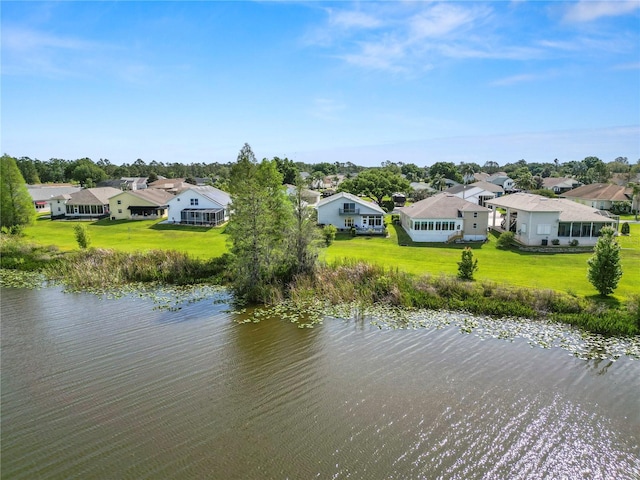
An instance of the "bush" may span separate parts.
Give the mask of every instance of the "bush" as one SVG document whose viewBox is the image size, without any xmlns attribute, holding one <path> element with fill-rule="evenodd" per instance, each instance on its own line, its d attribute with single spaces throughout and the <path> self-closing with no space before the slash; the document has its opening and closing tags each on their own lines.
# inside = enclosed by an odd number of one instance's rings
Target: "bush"
<svg viewBox="0 0 640 480">
<path fill-rule="evenodd" d="M 505 249 L 510 248 L 512 245 L 514 241 L 515 235 L 513 232 L 503 232 L 498 239 L 496 244 L 498 248 Z"/>
<path fill-rule="evenodd" d="M 330 246 L 332 244 L 335 239 L 337 228 L 334 226 L 330 224 L 325 226 L 322 231 L 324 238 L 326 246 Z"/>
<path fill-rule="evenodd" d="M 572 239 L 569 243 L 570 246 L 575 247 L 579 245 L 579 241 L 576 239 Z"/>
<path fill-rule="evenodd" d="M 474 273 L 478 268 L 478 260 L 473 258 L 473 251 L 468 246 L 462 251 L 461 260 L 458 264 L 458 277 L 464 280 L 473 280 Z"/>
<path fill-rule="evenodd" d="M 560 244 L 560 240 L 558 239 L 552 239 L 551 243 L 556 246 Z"/>
<path fill-rule="evenodd" d="M 79 248 L 83 249 L 87 249 L 90 244 L 90 238 L 88 232 L 86 228 L 83 224 L 75 224 L 74 229 L 75 237 L 78 244 Z"/>
<path fill-rule="evenodd" d="M 621 229 L 621 234 L 624 235 L 629 235 L 630 231 L 630 227 L 628 222 L 626 222 L 622 224 Z"/>
</svg>

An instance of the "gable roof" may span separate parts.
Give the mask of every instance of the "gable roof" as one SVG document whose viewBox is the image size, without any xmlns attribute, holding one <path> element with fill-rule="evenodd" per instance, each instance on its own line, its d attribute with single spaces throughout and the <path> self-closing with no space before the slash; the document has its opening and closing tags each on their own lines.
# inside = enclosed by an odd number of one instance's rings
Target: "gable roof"
<svg viewBox="0 0 640 480">
<path fill-rule="evenodd" d="M 121 192 L 121 195 L 130 195 L 141 199 L 156 205 L 164 205 L 171 199 L 176 196 L 164 190 L 160 189 L 145 189 L 143 190 L 134 190 Z"/>
<path fill-rule="evenodd" d="M 183 189 L 179 192 L 177 196 L 180 196 L 187 192 L 191 191 L 196 192 L 207 199 L 224 207 L 231 204 L 231 198 L 228 193 L 216 188 L 212 186 L 197 186 L 191 185 L 188 187 Z"/>
<path fill-rule="evenodd" d="M 109 198 L 123 192 L 121 190 L 111 187 L 98 187 L 96 188 L 90 188 L 81 190 L 81 191 L 70 194 L 70 198 L 67 202 L 68 205 L 105 205 L 109 203 Z"/>
<path fill-rule="evenodd" d="M 449 188 L 444 192 L 455 194 L 463 192 L 472 190 L 475 188 L 493 193 L 504 193 L 504 189 L 499 185 L 498 185 L 484 181 L 479 181 L 471 184 L 463 185 L 457 185 Z"/>
<path fill-rule="evenodd" d="M 332 202 L 340 199 L 352 201 L 353 202 L 366 207 L 383 214 L 385 213 L 381 207 L 375 203 L 367 201 L 361 198 L 349 193 L 345 192 L 341 192 L 328 197 L 323 199 L 317 204 L 317 208 L 318 208 Z"/>
<path fill-rule="evenodd" d="M 560 221 L 566 222 L 577 221 L 604 222 L 611 220 L 597 209 L 563 198 L 549 198 L 538 195 L 526 193 L 517 193 L 487 201 L 487 203 L 495 206 L 530 212 L 558 212 Z"/>
<path fill-rule="evenodd" d="M 27 185 L 28 191 L 34 201 L 47 201 L 64 194 L 69 194 L 77 192 L 81 190 L 82 187 L 70 185 L 54 185 L 50 186 L 46 185 Z"/>
<path fill-rule="evenodd" d="M 545 188 L 552 188 L 556 186 L 561 187 L 565 186 L 571 189 L 575 185 L 581 183 L 573 178 L 563 177 L 547 177 L 542 179 L 542 186 Z"/>
<path fill-rule="evenodd" d="M 627 201 L 631 199 L 626 193 L 627 188 L 619 185 L 597 183 L 595 184 L 583 185 L 562 194 L 562 197 L 571 198 L 577 198 L 585 200 L 623 201 Z"/>
<path fill-rule="evenodd" d="M 447 192 L 444 192 L 427 198 L 406 207 L 401 207 L 397 209 L 411 218 L 457 218 L 459 212 L 466 211 L 488 212 L 487 208 L 481 206 L 463 199 Z"/>
</svg>

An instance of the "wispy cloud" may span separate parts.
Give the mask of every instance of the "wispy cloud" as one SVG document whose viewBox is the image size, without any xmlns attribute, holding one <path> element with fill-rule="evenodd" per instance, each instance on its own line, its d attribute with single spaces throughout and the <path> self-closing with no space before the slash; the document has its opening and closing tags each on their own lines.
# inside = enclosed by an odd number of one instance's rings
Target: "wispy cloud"
<svg viewBox="0 0 640 480">
<path fill-rule="evenodd" d="M 596 20 L 603 17 L 618 16 L 629 14 L 640 9 L 640 3 L 636 0 L 622 0 L 614 1 L 608 0 L 602 1 L 582 0 L 577 3 L 569 6 L 565 14 L 565 20 L 572 22 L 588 22 Z"/>
<path fill-rule="evenodd" d="M 507 77 L 494 81 L 489 85 L 494 86 L 509 86 L 522 83 L 531 82 L 542 78 L 538 75 L 530 74 L 520 74 Z"/>
<path fill-rule="evenodd" d="M 316 118 L 323 120 L 334 121 L 338 119 L 340 112 L 346 109 L 346 105 L 334 99 L 328 98 L 320 97 L 313 100 L 313 104 L 311 108 L 311 115 Z"/>
</svg>

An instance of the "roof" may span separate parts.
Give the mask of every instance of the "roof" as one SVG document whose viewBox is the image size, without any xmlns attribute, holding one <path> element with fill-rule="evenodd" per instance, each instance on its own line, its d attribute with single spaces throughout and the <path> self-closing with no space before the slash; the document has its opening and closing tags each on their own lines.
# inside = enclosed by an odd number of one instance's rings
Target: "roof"
<svg viewBox="0 0 640 480">
<path fill-rule="evenodd" d="M 61 195 L 74 193 L 81 190 L 81 186 L 63 185 L 57 185 L 53 186 L 45 185 L 27 185 L 28 191 L 34 201 L 43 201 L 50 200 Z"/>
<path fill-rule="evenodd" d="M 129 191 L 121 192 L 121 194 L 125 194 L 140 198 L 147 201 L 157 205 L 164 205 L 171 199 L 176 196 L 161 189 L 145 189 L 143 190 L 133 190 Z"/>
<path fill-rule="evenodd" d="M 488 212 L 487 208 L 468 201 L 447 192 L 444 192 L 427 198 L 406 207 L 402 207 L 397 209 L 411 218 L 457 218 L 459 212 L 464 211 Z"/>
<path fill-rule="evenodd" d="M 631 199 L 626 193 L 627 187 L 611 184 L 596 183 L 582 186 L 564 193 L 561 197 L 572 198 L 577 198 L 585 200 L 623 201 L 627 201 Z"/>
<path fill-rule="evenodd" d="M 382 214 L 386 213 L 381 207 L 375 203 L 367 201 L 355 195 L 345 192 L 341 192 L 326 198 L 322 199 L 317 205 L 318 208 L 339 199 L 349 200 L 353 202 L 367 207 Z"/>
<path fill-rule="evenodd" d="M 561 186 L 565 185 L 570 188 L 574 185 L 581 183 L 572 178 L 562 177 L 547 177 L 542 179 L 542 183 L 543 187 L 547 188 L 551 188 L 555 186 Z"/>
<path fill-rule="evenodd" d="M 212 186 L 195 186 L 191 185 L 186 188 L 182 189 L 178 195 L 179 196 L 186 192 L 191 191 L 196 192 L 202 196 L 222 206 L 226 206 L 231 204 L 231 198 L 228 193 L 216 188 Z"/>
<path fill-rule="evenodd" d="M 180 188 L 185 184 L 185 178 L 181 178 L 171 179 L 162 178 L 155 181 L 147 185 L 150 188 L 175 189 Z"/>
<path fill-rule="evenodd" d="M 504 189 L 499 185 L 498 185 L 484 181 L 479 181 L 474 183 L 466 185 L 457 185 L 449 188 L 444 192 L 456 194 L 465 191 L 472 190 L 474 187 L 479 189 L 493 193 L 504 193 Z"/>
<path fill-rule="evenodd" d="M 487 203 L 495 206 L 530 212 L 558 212 L 560 221 L 567 222 L 576 221 L 605 222 L 610 220 L 605 214 L 594 208 L 563 198 L 549 198 L 539 195 L 524 193 L 518 193 L 487 201 Z"/>
<path fill-rule="evenodd" d="M 121 190 L 110 187 L 99 187 L 97 188 L 92 188 L 84 189 L 75 193 L 70 194 L 70 198 L 67 203 L 69 205 L 105 205 L 109 203 L 109 198 L 123 192 Z"/>
</svg>

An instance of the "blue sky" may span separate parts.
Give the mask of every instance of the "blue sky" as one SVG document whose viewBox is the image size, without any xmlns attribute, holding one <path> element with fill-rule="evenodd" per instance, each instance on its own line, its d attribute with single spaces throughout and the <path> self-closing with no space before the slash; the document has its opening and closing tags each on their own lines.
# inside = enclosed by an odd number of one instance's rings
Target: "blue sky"
<svg viewBox="0 0 640 480">
<path fill-rule="evenodd" d="M 488 159 L 503 164 L 523 159 L 531 162 L 568 161 L 595 155 L 608 162 L 622 155 L 634 164 L 640 157 L 640 1 L 589 1 L 415 2 L 228 1 L 170 2 L 2 2 L 1 153 L 34 158 L 106 158 L 117 165 L 137 160 L 171 162 L 232 162 L 246 141 L 258 158 L 278 156 L 311 163 L 340 161 L 375 167 L 385 160 L 423 165 L 441 161 L 485 163 Z"/>
</svg>

